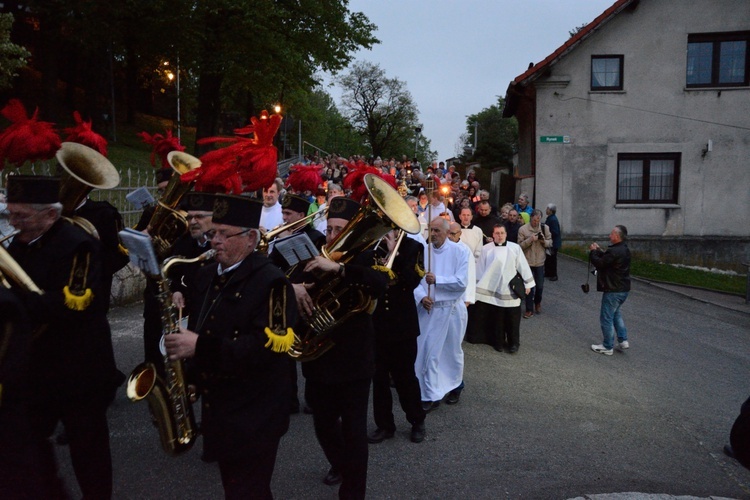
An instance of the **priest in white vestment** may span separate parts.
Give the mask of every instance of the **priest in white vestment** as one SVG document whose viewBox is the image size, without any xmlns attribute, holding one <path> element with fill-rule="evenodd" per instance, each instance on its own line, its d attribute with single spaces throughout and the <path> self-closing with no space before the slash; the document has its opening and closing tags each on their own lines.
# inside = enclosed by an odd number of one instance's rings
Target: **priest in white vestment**
<svg viewBox="0 0 750 500">
<path fill-rule="evenodd" d="M 468 283 L 469 253 L 461 246 L 448 239 L 450 222 L 437 216 L 430 224 L 430 256 L 424 259 L 428 271 L 414 292 L 418 307 L 418 313 L 421 334 L 418 338 L 418 351 L 415 366 L 415 371 L 419 380 L 424 410 L 429 411 L 437 407 L 442 399 L 451 391 L 462 389 L 464 359 L 461 345 L 467 322 L 467 311 L 463 298 Z"/>
<path fill-rule="evenodd" d="M 493 228 L 493 242 L 484 245 L 477 266 L 476 302 L 471 311 L 471 316 L 466 337 L 468 343 L 486 343 L 493 346 L 499 352 L 506 352 L 514 354 L 519 350 L 520 341 L 521 299 L 510 289 L 509 282 L 518 274 L 522 277 L 527 295 L 535 284 L 531 270 L 519 245 L 508 241 L 505 227 L 499 224 Z"/>
</svg>

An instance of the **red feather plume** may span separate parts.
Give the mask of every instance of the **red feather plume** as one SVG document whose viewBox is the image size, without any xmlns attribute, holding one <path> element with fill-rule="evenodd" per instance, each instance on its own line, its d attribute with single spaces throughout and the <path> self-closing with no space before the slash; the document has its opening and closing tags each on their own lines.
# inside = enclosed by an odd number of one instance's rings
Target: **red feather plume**
<svg viewBox="0 0 750 500">
<path fill-rule="evenodd" d="M 171 130 L 166 130 L 166 135 L 157 134 L 151 135 L 146 132 L 141 132 L 137 134 L 142 140 L 146 144 L 153 146 L 150 161 L 154 168 L 167 169 L 172 169 L 167 160 L 168 153 L 175 151 L 185 151 L 185 146 L 181 145 L 178 138 L 173 136 Z M 157 167 L 156 158 L 157 154 L 160 157 L 161 165 Z"/>
<path fill-rule="evenodd" d="M 36 108 L 33 116 L 29 118 L 23 104 L 17 99 L 12 99 L 0 112 L 11 124 L 0 135 L 0 170 L 4 167 L 6 161 L 18 167 L 26 161 L 47 160 L 53 157 L 61 145 L 61 140 L 58 134 L 54 129 L 54 123 L 39 121 L 37 117 L 40 109 Z"/>
<path fill-rule="evenodd" d="M 78 111 L 74 111 L 73 116 L 76 123 L 75 127 L 65 128 L 64 131 L 67 134 L 66 141 L 79 143 L 89 147 L 97 151 L 104 156 L 107 157 L 107 140 L 102 136 L 92 130 L 92 120 L 84 121 Z"/>
<path fill-rule="evenodd" d="M 321 165 L 312 164 L 308 165 L 298 164 L 290 167 L 290 173 L 287 180 L 287 186 L 291 187 L 296 192 L 301 193 L 307 191 L 315 192 L 319 186 L 323 181 L 321 174 L 324 167 Z"/>
<path fill-rule="evenodd" d="M 273 143 L 273 139 L 280 125 L 282 117 L 277 114 L 270 116 L 263 110 L 260 118 L 252 117 L 250 126 L 235 130 L 236 134 L 253 134 L 250 138 L 237 136 L 231 137 L 211 137 L 200 139 L 197 144 L 214 144 L 229 143 L 229 145 L 206 153 L 200 158 L 202 162 L 201 167 L 185 174 L 180 178 L 185 182 L 196 181 L 196 191 L 213 191 L 227 189 L 236 194 L 247 192 L 269 187 L 274 181 L 277 175 L 277 151 Z"/>
<path fill-rule="evenodd" d="M 342 182 L 344 189 L 351 190 L 351 198 L 361 203 L 367 194 L 366 188 L 364 184 L 364 176 L 367 174 L 374 174 L 388 182 L 394 189 L 397 187 L 396 179 L 392 175 L 383 173 L 382 169 L 369 165 L 362 161 L 360 161 L 354 164 L 346 162 L 345 163 L 349 170 L 347 175 Z"/>
</svg>

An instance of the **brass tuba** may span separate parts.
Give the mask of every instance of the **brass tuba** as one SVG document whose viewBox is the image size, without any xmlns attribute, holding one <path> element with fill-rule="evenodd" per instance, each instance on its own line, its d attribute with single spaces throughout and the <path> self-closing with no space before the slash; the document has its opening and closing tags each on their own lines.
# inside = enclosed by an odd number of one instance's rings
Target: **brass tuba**
<svg viewBox="0 0 750 500">
<path fill-rule="evenodd" d="M 74 215 L 75 210 L 87 196 L 92 189 L 112 189 L 120 184 L 120 175 L 112 163 L 104 156 L 97 151 L 87 146 L 72 142 L 63 142 L 61 147 L 56 154 L 56 158 L 61 168 L 59 172 L 61 178 L 59 196 L 63 206 L 62 215 L 94 236 L 98 238 L 98 234 L 92 223 L 81 217 Z"/>
<path fill-rule="evenodd" d="M 196 440 L 198 432 L 184 374 L 184 364 L 183 360 L 171 361 L 164 355 L 165 377 L 161 377 L 153 363 L 142 363 L 132 371 L 127 383 L 126 393 L 129 399 L 134 402 L 146 399 L 159 431 L 162 447 L 169 455 L 177 455 L 190 449 Z M 188 259 L 176 256 L 166 259 L 162 266 L 160 275 L 157 279 L 159 290 L 158 298 L 162 309 L 162 331 L 164 335 L 179 334 L 179 322 L 175 308 L 172 303 L 167 272 L 172 265 L 198 262 L 212 258 L 215 254 L 215 250 L 211 249 L 192 259 Z"/>
<path fill-rule="evenodd" d="M 368 249 L 385 234 L 394 229 L 400 229 L 409 234 L 417 234 L 420 230 L 420 224 L 411 209 L 397 191 L 381 178 L 372 174 L 365 174 L 364 181 L 368 197 L 355 215 L 342 230 L 335 240 L 323 247 L 321 254 L 330 260 L 341 263 L 347 263 L 363 251 Z M 377 304 L 374 299 L 358 288 L 350 289 L 338 276 L 328 281 L 319 289 L 312 292 L 313 314 L 307 321 L 309 327 L 307 332 L 301 339 L 297 339 L 288 353 L 291 357 L 303 362 L 316 359 L 334 345 L 330 337 L 330 332 L 354 314 L 365 311 L 371 314 Z"/>
<path fill-rule="evenodd" d="M 158 202 L 147 228 L 148 232 L 152 239 L 156 255 L 161 259 L 167 256 L 171 247 L 179 237 L 186 233 L 188 226 L 185 216 L 176 209 L 181 199 L 192 187 L 194 183 L 183 183 L 180 179 L 181 175 L 200 167 L 201 160 L 184 152 L 173 151 L 168 154 L 167 159 L 174 172 Z"/>
</svg>

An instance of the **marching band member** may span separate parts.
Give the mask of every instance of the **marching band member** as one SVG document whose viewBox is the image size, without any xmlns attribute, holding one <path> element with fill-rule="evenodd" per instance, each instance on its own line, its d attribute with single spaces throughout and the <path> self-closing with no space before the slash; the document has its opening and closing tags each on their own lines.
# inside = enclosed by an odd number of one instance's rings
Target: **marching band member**
<svg viewBox="0 0 750 500">
<path fill-rule="evenodd" d="M 203 460 L 218 463 L 226 499 L 272 498 L 270 486 L 279 443 L 289 426 L 288 395 L 290 385 L 286 353 L 295 335 L 289 327 L 297 320 L 297 310 L 292 289 L 281 271 L 264 256 L 254 251 L 261 237 L 258 230 L 262 204 L 250 198 L 230 195 L 215 195 L 213 210 L 213 228 L 209 234 L 212 247 L 216 251 L 215 262 L 199 270 L 192 290 L 188 290 L 188 301 L 195 305 L 187 330 L 181 327 L 179 335 L 167 335 L 165 343 L 170 360 L 188 359 L 198 390 L 202 397 L 202 432 L 204 440 Z"/>
<path fill-rule="evenodd" d="M 14 289 L 34 321 L 35 335 L 31 346 L 30 361 L 31 384 L 30 423 L 33 438 L 40 447 L 41 458 L 38 467 L 49 499 L 61 493 L 53 451 L 48 440 L 60 420 L 63 424 L 69 441 L 73 467 L 84 498 L 110 498 L 112 491 L 112 471 L 106 411 L 125 375 L 116 369 L 109 325 L 106 316 L 107 291 L 103 289 L 99 242 L 83 230 L 60 219 L 62 206 L 59 202 L 59 178 L 15 175 L 7 177 L 8 207 L 11 223 L 19 232 L 7 250 L 44 293 L 40 294 Z"/>
</svg>

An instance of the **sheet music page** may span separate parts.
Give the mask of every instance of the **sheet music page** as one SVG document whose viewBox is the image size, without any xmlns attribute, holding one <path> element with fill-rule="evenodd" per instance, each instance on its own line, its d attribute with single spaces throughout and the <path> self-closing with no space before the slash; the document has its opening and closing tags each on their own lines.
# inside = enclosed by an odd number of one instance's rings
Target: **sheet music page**
<svg viewBox="0 0 750 500">
<path fill-rule="evenodd" d="M 151 239 L 148 235 L 130 228 L 126 228 L 118 233 L 123 244 L 129 250 L 129 257 L 131 262 L 145 273 L 152 275 L 160 275 L 160 268 L 158 260 L 155 254 Z"/>
<path fill-rule="evenodd" d="M 290 267 L 300 262 L 308 260 L 318 255 L 319 252 L 306 233 L 297 233 L 290 236 L 274 240 L 274 251 L 280 253 L 287 262 Z"/>
</svg>

